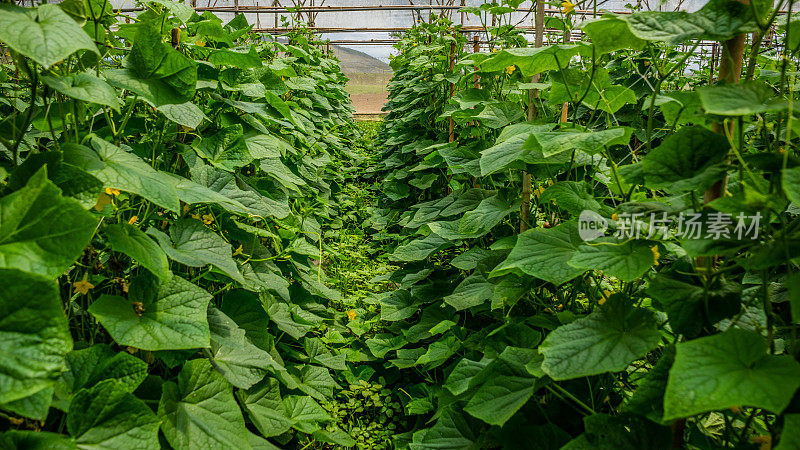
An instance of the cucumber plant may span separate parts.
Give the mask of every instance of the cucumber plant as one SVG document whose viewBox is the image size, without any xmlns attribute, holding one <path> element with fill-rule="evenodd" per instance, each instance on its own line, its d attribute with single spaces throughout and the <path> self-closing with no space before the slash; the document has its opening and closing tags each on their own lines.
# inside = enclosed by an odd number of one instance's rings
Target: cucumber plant
<svg viewBox="0 0 800 450">
<path fill-rule="evenodd" d="M 796 334 L 800 297 L 796 282 L 797 150 L 794 76 L 797 44 L 790 3 L 714 1 L 693 13 L 641 11 L 623 15 L 608 14 L 577 24 L 587 40 L 534 47 L 503 38 L 486 53 L 467 53 L 457 41 L 454 66 L 445 63 L 455 27 L 442 18 L 420 25 L 399 42 L 390 91 L 390 112 L 382 132 L 383 162 L 375 171 L 385 194 L 371 218 L 376 240 L 398 243 L 391 257 L 400 267 L 388 277 L 400 288 L 381 297 L 381 319 L 389 322 L 378 349 L 390 365 L 405 373 L 408 413 L 435 419 L 413 434 L 410 448 L 699 448 L 744 446 L 768 442 L 792 449 L 797 441 L 798 344 Z M 694 53 L 702 41 L 717 41 L 723 51 L 718 81 L 710 84 Z M 520 226 L 524 172 L 532 176 L 530 218 Z M 561 24 L 572 27 L 571 8 L 563 8 Z M 503 5 L 496 4 L 481 9 L 503 15 Z M 767 34 L 775 38 L 772 48 L 762 45 Z M 755 37 L 745 49 L 743 38 L 751 32 Z M 454 139 L 448 128 L 449 119 L 455 123 Z"/>
</svg>

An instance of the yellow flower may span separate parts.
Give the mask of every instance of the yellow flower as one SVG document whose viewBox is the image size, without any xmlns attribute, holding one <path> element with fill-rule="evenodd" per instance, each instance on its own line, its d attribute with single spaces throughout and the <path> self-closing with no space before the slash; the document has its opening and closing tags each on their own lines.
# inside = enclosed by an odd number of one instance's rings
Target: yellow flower
<svg viewBox="0 0 800 450">
<path fill-rule="evenodd" d="M 73 285 L 75 294 L 79 292 L 83 295 L 86 295 L 90 289 L 94 288 L 94 285 L 87 281 L 87 276 L 85 276 L 83 280 L 74 283 Z"/>
<path fill-rule="evenodd" d="M 137 222 L 138 218 L 138 216 L 134 215 L 128 220 L 128 224 L 133 225 Z"/>
<path fill-rule="evenodd" d="M 243 249 L 242 245 L 239 245 L 238 248 L 236 248 L 233 254 L 233 256 L 237 256 L 242 254 L 243 253 Z"/>
<path fill-rule="evenodd" d="M 194 219 L 200 220 L 200 217 L 199 213 L 190 214 L 192 215 L 190 216 Z"/>
<path fill-rule="evenodd" d="M 563 2 L 562 1 L 561 7 L 562 5 L 562 11 L 564 14 L 568 14 L 574 11 L 575 7 L 575 5 L 569 1 L 568 0 Z"/>
<path fill-rule="evenodd" d="M 498 49 L 497 48 L 493 48 L 492 51 L 492 53 L 497 53 L 498 51 Z"/>
<path fill-rule="evenodd" d="M 203 219 L 204 224 L 209 225 L 214 222 L 214 218 L 213 216 L 209 214 L 206 214 L 202 216 L 202 221 Z"/>
<path fill-rule="evenodd" d="M 515 71 L 516 67 L 515 65 L 510 65 L 512 66 L 508 66 L 505 71 L 506 73 L 506 74 L 510 75 Z"/>
<path fill-rule="evenodd" d="M 658 260 L 660 256 L 660 254 L 658 250 L 658 246 L 656 245 L 651 248 L 651 249 L 654 259 L 654 265 L 659 265 L 659 261 Z"/>
<path fill-rule="evenodd" d="M 110 196 L 112 195 L 117 196 L 120 194 L 120 191 L 117 189 L 106 187 L 105 189 L 105 193 Z"/>
<path fill-rule="evenodd" d="M 346 313 L 349 320 L 353 320 L 355 319 L 357 315 L 355 311 L 354 310 L 350 310 Z"/>
<path fill-rule="evenodd" d="M 202 40 L 198 40 L 196 43 L 197 46 L 204 47 L 205 45 L 205 44 Z"/>
<path fill-rule="evenodd" d="M 538 198 L 545 190 L 546 188 L 543 186 L 539 186 L 533 193 L 533 195 Z"/>
<path fill-rule="evenodd" d="M 618 220 L 618 215 L 617 213 L 613 213 L 611 217 L 611 219 L 615 221 Z"/>
</svg>

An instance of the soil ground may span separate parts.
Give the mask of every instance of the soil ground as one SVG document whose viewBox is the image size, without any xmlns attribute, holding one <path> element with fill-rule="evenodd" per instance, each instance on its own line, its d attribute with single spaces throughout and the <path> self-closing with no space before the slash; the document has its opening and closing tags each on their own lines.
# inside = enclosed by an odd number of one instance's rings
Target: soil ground
<svg viewBox="0 0 800 450">
<path fill-rule="evenodd" d="M 386 86 L 391 76 L 391 73 L 358 73 L 356 74 L 346 74 L 350 80 L 347 84 L 346 90 L 350 93 L 351 99 L 357 115 L 361 118 L 368 115 L 382 115 L 381 109 L 387 101 L 387 93 Z"/>
</svg>

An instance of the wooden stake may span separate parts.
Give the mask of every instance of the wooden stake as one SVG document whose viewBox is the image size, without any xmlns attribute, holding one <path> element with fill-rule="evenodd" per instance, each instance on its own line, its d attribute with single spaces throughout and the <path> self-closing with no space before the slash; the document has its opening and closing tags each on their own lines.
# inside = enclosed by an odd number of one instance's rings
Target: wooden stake
<svg viewBox="0 0 800 450">
<path fill-rule="evenodd" d="M 171 43 L 173 47 L 173 48 L 178 49 L 180 45 L 180 29 L 178 28 L 173 28 L 171 31 Z"/>
<path fill-rule="evenodd" d="M 521 195 L 522 199 L 522 203 L 520 211 L 520 232 L 524 232 L 530 228 L 530 206 L 531 196 L 532 176 L 524 170 L 522 180 L 522 190 Z M 535 47 L 543 47 L 544 18 L 544 5 L 543 0 L 536 0 L 535 27 Z M 538 93 L 531 89 L 529 92 L 529 101 L 527 113 L 527 118 L 530 122 L 535 116 L 535 110 L 533 106 L 533 100 Z M 537 82 L 539 77 L 535 75 L 531 78 L 531 82 Z"/>
<path fill-rule="evenodd" d="M 451 42 L 450 46 L 449 61 L 449 70 L 451 73 L 454 71 L 455 59 L 455 42 Z M 454 142 L 455 139 L 454 134 L 454 121 L 451 115 L 448 122 L 449 127 L 449 142 Z M 452 98 L 454 94 L 455 88 L 455 84 L 451 83 L 450 88 L 449 97 Z"/>
<path fill-rule="evenodd" d="M 733 84 L 738 83 L 741 76 L 746 34 L 740 34 L 728 40 L 723 43 L 720 56 L 721 57 L 718 69 L 718 79 Z M 704 193 L 704 203 L 708 203 L 723 196 L 726 186 L 727 178 L 718 181 Z M 713 123 L 712 130 L 716 133 L 725 135 L 723 123 Z M 749 0 L 739 0 L 740 3 L 749 4 Z M 733 122 L 730 126 L 729 133 L 733 133 Z"/>
<path fill-rule="evenodd" d="M 479 53 L 480 49 L 479 37 L 480 36 L 476 35 L 473 38 L 473 53 Z M 473 82 L 474 88 L 478 89 L 479 87 L 480 76 L 477 72 L 479 67 L 475 66 L 474 83 Z"/>
</svg>

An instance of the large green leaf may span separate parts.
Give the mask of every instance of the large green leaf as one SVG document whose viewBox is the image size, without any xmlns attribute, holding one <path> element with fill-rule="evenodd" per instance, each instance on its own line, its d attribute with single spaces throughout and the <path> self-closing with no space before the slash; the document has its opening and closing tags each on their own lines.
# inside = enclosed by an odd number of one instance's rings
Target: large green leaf
<svg viewBox="0 0 800 450">
<path fill-rule="evenodd" d="M 455 395 L 459 395 L 467 391 L 473 378 L 481 372 L 487 365 L 491 363 L 491 360 L 474 361 L 467 358 L 462 358 L 455 366 L 445 380 L 442 386 Z"/>
<path fill-rule="evenodd" d="M 772 89 L 763 82 L 754 81 L 735 84 L 728 84 L 713 86 L 709 86 L 697 88 L 697 92 L 703 107 L 708 114 L 727 116 L 745 116 L 784 109 L 788 107 L 788 102 L 782 99 L 777 99 Z"/>
<path fill-rule="evenodd" d="M 292 424 L 280 395 L 280 386 L 277 379 L 268 377 L 248 390 L 239 390 L 236 394 L 245 407 L 249 417 L 258 430 L 266 437 L 277 436 L 289 430 Z"/>
<path fill-rule="evenodd" d="M 67 436 L 56 433 L 44 431 L 25 431 L 13 429 L 0 434 L 0 443 L 9 446 L 10 449 L 47 450 L 74 450 L 77 448 L 75 442 Z"/>
<path fill-rule="evenodd" d="M 661 145 L 646 156 L 641 163 L 646 185 L 651 188 L 666 189 L 672 192 L 687 191 L 707 188 L 720 179 L 725 170 L 720 164 L 728 153 L 730 147 L 726 139 L 722 136 L 700 126 L 683 127 L 672 135 L 665 139 Z"/>
<path fill-rule="evenodd" d="M 232 257 L 232 248 L 230 244 L 204 225 L 202 221 L 195 219 L 179 219 L 170 229 L 170 236 L 152 227 L 147 230 L 148 234 L 155 237 L 166 254 L 173 260 L 191 267 L 202 267 L 211 264 L 233 279 L 241 283 L 245 282 Z"/>
<path fill-rule="evenodd" d="M 527 152 L 523 150 L 524 145 L 529 138 L 534 132 L 551 130 L 552 126 L 546 125 L 516 124 L 505 128 L 497 139 L 494 146 L 482 151 L 480 161 L 481 175 L 486 176 L 509 167 L 521 160 Z"/>
<path fill-rule="evenodd" d="M 208 118 L 198 106 L 191 102 L 183 102 L 185 103 L 165 104 L 160 104 L 157 108 L 165 117 L 174 122 L 192 129 L 197 129 L 204 120 L 208 120 Z"/>
<path fill-rule="evenodd" d="M 456 288 L 451 295 L 444 297 L 444 302 L 452 306 L 459 311 L 483 304 L 492 297 L 493 291 L 493 285 L 487 281 L 485 277 L 479 272 L 475 272 L 463 280 Z"/>
<path fill-rule="evenodd" d="M 532 140 L 525 143 L 525 148 L 531 146 L 541 151 L 543 156 L 547 157 L 567 151 L 580 150 L 592 154 L 601 152 L 608 143 L 618 139 L 625 134 L 625 128 L 611 128 L 606 130 L 581 132 L 582 131 L 539 131 L 532 133 Z"/>
<path fill-rule="evenodd" d="M 11 402 L 0 404 L 0 410 L 11 412 L 20 416 L 42 421 L 46 420 L 49 414 L 49 411 L 54 402 L 54 398 L 55 386 L 51 386 L 40 390 L 29 396 Z"/>
<path fill-rule="evenodd" d="M 381 311 L 380 318 L 384 321 L 393 321 L 404 320 L 412 316 L 419 310 L 419 306 L 413 299 L 409 290 L 396 290 L 386 294 L 385 298 L 381 299 Z"/>
<path fill-rule="evenodd" d="M 158 415 L 162 421 L 161 428 L 170 445 L 177 450 L 190 450 L 204 448 L 226 448 L 247 449 L 251 448 L 247 438 L 248 434 L 241 411 L 234 397 L 231 385 L 218 373 L 213 368 L 210 362 L 204 358 L 187 361 L 178 376 L 177 383 L 168 382 L 163 385 L 163 392 L 158 408 Z"/>
<path fill-rule="evenodd" d="M 0 307 L 4 313 L 0 317 L 0 403 L 8 403 L 28 397 L 53 385 L 64 366 L 65 355 L 72 349 L 72 341 L 66 319 L 63 312 L 57 284 L 48 278 L 14 269 L 0 269 Z"/>
<path fill-rule="evenodd" d="M 67 58 L 74 53 L 80 50 L 89 50 L 99 54 L 95 45 L 89 37 L 74 20 L 55 4 L 44 4 L 36 8 L 22 8 L 6 4 L 0 7 L 0 40 L 14 50 L 47 68 Z"/>
<path fill-rule="evenodd" d="M 800 205 L 800 166 L 792 168 L 783 169 L 782 184 L 783 190 L 787 198 L 796 205 Z"/>
<path fill-rule="evenodd" d="M 75 440 L 78 448 L 87 449 L 112 448 L 141 449 L 150 449 L 159 447 L 158 438 L 159 419 L 147 405 L 132 394 L 115 380 L 105 380 L 91 388 L 82 390 L 75 395 L 70 404 L 66 422 L 68 430 Z"/>
<path fill-rule="evenodd" d="M 166 8 L 179 19 L 186 24 L 195 12 L 193 7 L 179 0 L 147 0 L 147 3 L 153 3 L 164 6 Z"/>
<path fill-rule="evenodd" d="M 128 300 L 116 295 L 103 295 L 90 306 L 89 310 L 106 329 L 118 344 L 154 351 L 159 350 L 205 348 L 210 347 L 210 336 L 206 313 L 206 308 L 212 297 L 209 293 L 175 274 L 170 280 L 161 281 L 147 277 L 137 278 L 131 286 L 131 294 Z"/>
<path fill-rule="evenodd" d="M 517 103 L 505 101 L 507 102 L 493 102 L 486 105 L 481 112 L 476 115 L 474 119 L 479 119 L 483 125 L 491 129 L 496 129 L 504 127 L 509 124 L 517 121 L 523 117 L 523 110 Z"/>
<path fill-rule="evenodd" d="M 747 406 L 761 408 L 778 414 L 786 408 L 800 384 L 800 364 L 788 355 L 768 355 L 766 343 L 762 336 L 752 331 L 737 328 L 733 328 L 723 333 L 678 344 L 676 357 L 670 373 L 664 399 L 664 420 L 691 416 L 709 411 L 725 409 L 736 406 Z"/>
<path fill-rule="evenodd" d="M 619 85 L 610 85 L 597 89 L 590 89 L 587 94 L 582 103 L 583 105 L 593 109 L 598 109 L 611 114 L 615 113 L 624 106 L 628 104 L 636 104 L 638 100 L 635 91 L 625 86 Z M 615 131 L 620 129 L 611 129 Z"/>
<path fill-rule="evenodd" d="M 313 328 L 309 322 L 303 319 L 299 313 L 303 310 L 298 305 L 285 303 L 276 299 L 269 294 L 263 293 L 261 296 L 265 308 L 269 316 L 271 321 L 275 323 L 280 330 L 285 332 L 296 339 L 300 339 Z"/>
<path fill-rule="evenodd" d="M 223 49 L 215 50 L 208 56 L 208 61 L 217 66 L 226 65 L 242 69 L 262 67 L 263 63 L 261 58 L 253 45 L 249 47 L 235 50 L 229 49 Z"/>
<path fill-rule="evenodd" d="M 450 241 L 441 237 L 436 234 L 432 233 L 427 236 L 416 239 L 408 243 L 397 247 L 390 257 L 395 261 L 418 261 L 423 260 L 438 251 L 450 245 Z"/>
<path fill-rule="evenodd" d="M 778 445 L 774 447 L 774 450 L 791 450 L 796 448 L 800 448 L 800 414 L 793 413 L 784 415 L 784 427 Z"/>
<path fill-rule="evenodd" d="M 120 109 L 121 103 L 115 90 L 104 81 L 89 73 L 79 73 L 77 74 L 69 74 L 62 76 L 44 76 L 40 79 L 51 88 L 67 96 L 83 101 L 108 106 L 116 110 Z"/>
<path fill-rule="evenodd" d="M 67 366 L 69 370 L 62 375 L 62 380 L 71 393 L 76 393 L 84 388 L 89 388 L 105 380 L 115 380 L 120 388 L 132 392 L 142 383 L 148 374 L 148 367 L 145 362 L 126 352 L 118 352 L 105 344 L 96 344 L 87 348 L 70 352 L 66 356 Z"/>
<path fill-rule="evenodd" d="M 298 176 L 282 162 L 280 158 L 274 157 L 260 159 L 259 166 L 268 177 L 274 179 L 284 187 L 290 195 L 301 195 L 302 193 L 299 187 L 308 185 L 303 179 Z"/>
<path fill-rule="evenodd" d="M 585 432 L 561 447 L 562 450 L 628 450 L 651 449 L 664 449 L 672 447 L 672 433 L 669 427 L 658 425 L 641 417 L 629 414 L 612 415 L 598 413 L 584 416 L 584 426 Z"/>
<path fill-rule="evenodd" d="M 194 95 L 197 79 L 197 67 L 195 62 L 174 49 L 168 44 L 162 41 L 162 36 L 159 30 L 149 22 L 138 25 L 133 46 L 126 61 L 126 66 L 139 81 L 152 85 L 162 85 L 173 92 L 176 96 L 182 100 L 174 103 L 182 103 L 190 100 Z"/>
<path fill-rule="evenodd" d="M 236 325 L 245 331 L 246 338 L 261 350 L 270 351 L 274 345 L 274 337 L 267 330 L 269 326 L 269 317 L 257 294 L 240 289 L 236 289 L 228 292 L 224 296 L 219 308 L 223 313 L 236 323 Z"/>
<path fill-rule="evenodd" d="M 172 178 L 180 200 L 189 204 L 207 203 L 216 204 L 227 211 L 238 215 L 247 216 L 251 214 L 250 210 L 241 203 L 207 187 L 185 178 L 173 175 Z"/>
<path fill-rule="evenodd" d="M 662 272 L 657 275 L 650 283 L 647 292 L 657 303 L 658 307 L 667 313 L 672 330 L 689 338 L 698 336 L 704 327 L 710 328 L 716 323 L 726 318 L 731 317 L 741 310 L 740 294 L 741 286 L 735 283 L 720 281 L 716 281 L 705 286 L 692 280 L 682 280 L 668 276 Z"/>
<path fill-rule="evenodd" d="M 731 38 L 736 34 L 755 30 L 755 24 L 751 21 L 750 6 L 742 3 L 723 0 L 712 0 L 697 12 L 691 13 L 683 11 L 662 12 L 658 11 L 642 11 L 619 17 L 627 22 L 633 34 L 640 39 L 673 43 L 683 42 L 692 39 L 702 39 L 723 41 Z"/>
<path fill-rule="evenodd" d="M 59 188 L 48 180 L 46 169 L 42 168 L 29 179 L 26 186 L 0 199 L 0 268 L 13 268 L 41 274 L 50 277 L 56 277 L 71 265 L 89 242 L 96 226 L 96 220 L 76 200 L 62 196 Z"/>
<path fill-rule="evenodd" d="M 601 238 L 580 246 L 578 250 L 568 262 L 569 266 L 587 270 L 602 270 L 606 275 L 619 278 L 623 281 L 632 281 L 640 277 L 651 267 L 658 262 L 656 257 L 657 253 L 653 248 L 656 244 L 650 241 L 642 240 L 631 240 L 620 242 L 614 239 Z"/>
<path fill-rule="evenodd" d="M 663 399 L 668 380 L 669 371 L 674 361 L 675 354 L 674 347 L 667 347 L 656 365 L 652 367 L 638 384 L 636 389 L 626 405 L 625 410 L 647 418 L 657 423 L 662 422 L 663 412 Z"/>
<path fill-rule="evenodd" d="M 586 270 L 573 267 L 566 263 L 573 257 L 582 241 L 578 233 L 578 225 L 573 222 L 568 222 L 552 228 L 528 230 L 519 235 L 516 243 L 506 260 L 492 271 L 491 276 L 497 276 L 513 271 L 518 271 L 558 285 L 562 284 L 582 274 Z"/>
<path fill-rule="evenodd" d="M 215 368 L 233 385 L 241 389 L 247 389 L 259 382 L 264 377 L 271 366 L 277 365 L 270 354 L 252 344 L 246 336 L 246 332 L 227 316 L 216 308 L 210 307 L 208 311 L 208 318 L 211 336 L 211 361 Z"/>
<path fill-rule="evenodd" d="M 497 71 L 504 70 L 508 67 L 516 65 L 525 77 L 551 70 L 567 67 L 571 58 L 580 54 L 591 56 L 590 47 L 585 44 L 556 44 L 538 48 L 532 47 L 503 49 L 481 63 L 479 67 L 483 71 Z"/>
<path fill-rule="evenodd" d="M 283 401 L 286 414 L 292 422 L 292 427 L 309 432 L 320 428 L 319 422 L 331 421 L 331 417 L 314 399 L 309 396 L 289 395 Z"/>
<path fill-rule="evenodd" d="M 94 135 L 90 140 L 94 151 L 82 145 L 72 144 L 66 144 L 62 145 L 65 161 L 86 171 L 101 180 L 107 187 L 137 194 L 170 211 L 179 212 L 179 201 L 177 192 L 171 177 L 154 169 L 143 160 L 125 148 L 119 147 Z"/>
<path fill-rule="evenodd" d="M 632 49 L 639 50 L 645 45 L 645 41 L 636 37 L 630 30 L 627 23 L 615 15 L 607 14 L 600 18 L 585 21 L 579 25 L 583 31 L 591 40 L 599 54 L 609 53 L 615 50 L 626 49 Z"/>
<path fill-rule="evenodd" d="M 614 294 L 600 308 L 589 315 L 566 325 L 561 326 L 549 334 L 539 347 L 540 351 L 544 356 L 542 370 L 556 380 L 568 379 L 611 372 L 623 371 L 633 361 L 644 356 L 658 345 L 660 340 L 655 314 L 651 311 L 633 306 L 631 300 L 620 294 Z"/>
<path fill-rule="evenodd" d="M 163 279 L 167 279 L 171 276 L 169 268 L 169 263 L 166 255 L 159 245 L 143 232 L 137 228 L 126 223 L 120 223 L 105 227 L 105 232 L 109 243 L 115 251 L 124 253 L 133 259 L 156 275 Z"/>
<path fill-rule="evenodd" d="M 192 176 L 193 181 L 245 206 L 251 215 L 259 218 L 274 217 L 281 219 L 286 218 L 291 212 L 288 204 L 285 200 L 278 201 L 264 195 L 237 176 L 221 169 L 206 166 L 201 169 L 193 171 Z"/>
<path fill-rule="evenodd" d="M 601 210 L 601 204 L 587 190 L 587 183 L 584 181 L 577 182 L 573 181 L 559 181 L 547 188 L 540 196 L 540 202 L 546 202 L 553 201 L 559 208 L 574 216 L 578 216 L 582 211 L 587 210 L 597 212 Z"/>
<path fill-rule="evenodd" d="M 225 128 L 212 135 L 203 138 L 196 147 L 198 154 L 207 159 L 212 165 L 233 172 L 236 168 L 245 166 L 252 162 L 253 158 L 250 154 L 244 139 L 242 126 L 239 123 Z"/>
<path fill-rule="evenodd" d="M 181 95 L 168 85 L 157 80 L 140 78 L 131 70 L 127 68 L 111 69 L 104 71 L 104 76 L 109 84 L 120 89 L 124 89 L 133 93 L 152 106 L 158 108 L 167 105 L 177 105 L 186 103 L 188 99 L 186 95 Z"/>
<path fill-rule="evenodd" d="M 472 238 L 480 236 L 489 232 L 505 218 L 509 214 L 518 209 L 519 202 L 508 202 L 502 196 L 499 195 L 482 200 L 476 209 L 466 212 L 459 221 L 458 231 L 467 237 Z"/>
<path fill-rule="evenodd" d="M 464 408 L 466 412 L 492 425 L 503 425 L 525 404 L 532 395 L 537 378 L 530 374 L 526 367 L 529 362 L 538 356 L 536 350 L 511 347 L 507 347 L 500 355 L 473 378 L 470 384 L 475 384 L 477 379 L 483 382 Z"/>
<path fill-rule="evenodd" d="M 482 447 L 478 442 L 479 438 L 476 433 L 480 431 L 469 424 L 457 404 L 451 404 L 440 407 L 437 413 L 438 420 L 432 427 L 415 432 L 413 436 L 413 441 L 409 446 L 410 450 L 444 449 L 476 450 Z"/>
</svg>

